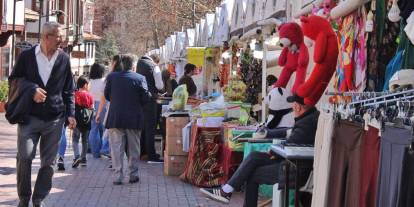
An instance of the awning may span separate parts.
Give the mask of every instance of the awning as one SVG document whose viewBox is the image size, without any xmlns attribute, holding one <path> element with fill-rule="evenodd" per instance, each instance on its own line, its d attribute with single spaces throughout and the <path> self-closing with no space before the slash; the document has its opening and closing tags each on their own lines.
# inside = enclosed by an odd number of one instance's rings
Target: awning
<svg viewBox="0 0 414 207">
<path fill-rule="evenodd" d="M 100 40 L 103 38 L 97 35 L 84 32 L 83 35 L 83 39 L 86 41 L 95 41 Z"/>
<path fill-rule="evenodd" d="M 26 8 L 25 9 L 25 20 L 28 21 L 38 21 L 39 17 L 39 13 L 30 9 Z"/>
</svg>

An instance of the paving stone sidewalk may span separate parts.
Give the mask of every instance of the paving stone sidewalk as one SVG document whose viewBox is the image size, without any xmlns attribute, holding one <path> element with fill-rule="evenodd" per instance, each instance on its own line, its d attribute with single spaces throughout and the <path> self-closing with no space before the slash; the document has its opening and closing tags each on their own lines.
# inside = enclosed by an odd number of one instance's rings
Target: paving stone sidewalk
<svg viewBox="0 0 414 207">
<path fill-rule="evenodd" d="M 49 196 L 46 201 L 47 207 L 130 207 L 169 207 L 192 207 L 223 206 L 238 207 L 242 206 L 243 200 L 243 196 L 240 192 L 233 195 L 230 205 L 223 205 L 205 198 L 199 191 L 199 188 L 183 182 L 176 177 L 164 176 L 162 169 L 162 164 L 147 164 L 143 162 L 140 163 L 140 182 L 136 184 L 125 184 L 121 186 L 114 186 L 112 183 L 112 170 L 108 168 L 109 164 L 109 160 L 104 158 L 96 159 L 88 156 L 88 166 L 75 169 L 70 168 L 70 161 L 73 158 L 71 150 L 67 150 L 66 163 L 66 172 L 55 172 L 53 180 L 53 188 Z M 15 159 L 16 153 L 16 134 L 17 126 L 8 124 L 4 117 L 4 114 L 0 114 L 0 207 L 6 207 L 17 206 L 16 179 Z M 38 155 L 33 162 L 32 180 L 35 180 L 40 163 Z"/>
</svg>

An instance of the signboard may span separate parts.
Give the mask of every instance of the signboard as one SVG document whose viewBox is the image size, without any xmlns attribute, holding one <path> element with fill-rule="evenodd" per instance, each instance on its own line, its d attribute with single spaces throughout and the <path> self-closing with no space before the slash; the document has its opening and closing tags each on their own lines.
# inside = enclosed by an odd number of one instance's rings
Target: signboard
<svg viewBox="0 0 414 207">
<path fill-rule="evenodd" d="M 72 51 L 71 54 L 72 58 L 85 59 L 86 57 L 86 52 L 84 51 Z"/>
<path fill-rule="evenodd" d="M 29 49 L 33 46 L 30 42 L 22 41 L 24 42 L 20 42 L 16 43 L 15 47 L 18 48 L 22 49 L 23 50 Z"/>
<path fill-rule="evenodd" d="M 205 49 L 204 47 L 187 47 L 187 62 L 195 65 L 198 67 L 203 67 L 204 63 Z"/>
</svg>

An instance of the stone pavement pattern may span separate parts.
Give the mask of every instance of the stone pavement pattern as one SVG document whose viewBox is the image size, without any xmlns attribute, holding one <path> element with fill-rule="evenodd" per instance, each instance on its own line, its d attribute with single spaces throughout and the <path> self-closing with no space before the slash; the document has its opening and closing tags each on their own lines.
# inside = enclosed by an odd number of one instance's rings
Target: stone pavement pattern
<svg viewBox="0 0 414 207">
<path fill-rule="evenodd" d="M 139 207 L 165 207 L 169 206 L 174 207 L 192 207 L 196 206 L 200 207 L 215 206 L 242 206 L 243 200 L 243 196 L 240 192 L 233 195 L 230 205 L 223 205 L 205 198 L 199 191 L 199 188 L 183 182 L 176 177 L 164 176 L 163 173 L 162 164 L 152 164 L 140 163 L 140 182 L 136 184 L 125 184 L 121 186 L 116 186 L 112 185 L 112 170 L 108 169 L 109 161 L 106 159 L 96 159 L 88 157 L 88 167 L 80 167 L 77 169 L 72 169 L 70 165 L 73 158 L 72 152 L 68 150 L 65 162 L 66 172 L 55 172 L 53 180 L 53 188 L 49 196 L 46 201 L 47 207 L 124 207 L 134 206 Z M 4 117 L 4 114 L 0 114 L 0 207 L 17 206 L 15 158 L 16 154 L 16 134 L 17 126 L 8 124 Z M 36 179 L 37 172 L 40 165 L 40 161 L 37 152 L 37 158 L 33 161 L 32 182 Z"/>
</svg>

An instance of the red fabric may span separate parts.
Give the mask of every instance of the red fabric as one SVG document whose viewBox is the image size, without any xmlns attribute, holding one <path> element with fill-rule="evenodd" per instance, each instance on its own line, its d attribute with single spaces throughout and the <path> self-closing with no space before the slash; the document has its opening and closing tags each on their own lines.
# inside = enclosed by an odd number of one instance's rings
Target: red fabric
<svg viewBox="0 0 414 207">
<path fill-rule="evenodd" d="M 298 95 L 304 98 L 306 105 L 315 105 L 319 100 L 329 83 L 336 69 L 338 54 L 338 47 L 337 38 L 328 21 L 322 17 L 316 16 L 310 16 L 308 17 L 301 17 L 302 29 L 304 35 L 315 41 L 314 48 L 314 58 L 315 65 L 310 76 L 306 82 L 299 87 L 297 91 Z"/>
<path fill-rule="evenodd" d="M 75 92 L 75 105 L 76 105 L 87 108 L 93 108 L 93 98 L 91 94 L 87 91 L 83 90 L 79 90 Z"/>
<path fill-rule="evenodd" d="M 304 39 L 302 31 L 300 27 L 297 23 L 292 22 L 290 23 L 286 23 L 282 25 L 278 28 L 280 37 L 280 39 L 287 39 L 290 41 L 290 45 L 285 45 L 284 49 L 279 57 L 278 62 L 279 65 L 284 67 L 280 76 L 274 87 L 279 87 L 286 88 L 292 74 L 296 71 L 296 76 L 294 84 L 292 88 L 292 93 L 295 93 L 298 87 L 305 82 L 307 68 L 309 61 L 309 56 L 307 47 L 304 43 Z M 290 51 L 289 47 L 294 45 L 299 49 L 296 51 Z"/>
<path fill-rule="evenodd" d="M 360 207 L 375 207 L 377 188 L 377 183 L 379 162 L 380 140 L 379 134 L 379 130 L 373 127 L 369 127 L 369 130 L 365 134 L 362 141 L 361 163 L 360 194 Z"/>
<path fill-rule="evenodd" d="M 192 133 L 191 144 L 187 161 L 184 172 L 180 177 L 181 180 L 188 182 L 197 186 L 204 187 L 212 187 L 217 186 L 221 184 L 221 180 L 223 176 L 223 170 L 219 162 L 222 144 L 220 128 L 215 128 L 197 127 L 195 123 L 192 129 Z"/>
<path fill-rule="evenodd" d="M 230 66 L 229 64 L 222 64 L 220 70 L 220 87 L 223 87 L 228 84 L 229 80 Z"/>
</svg>

